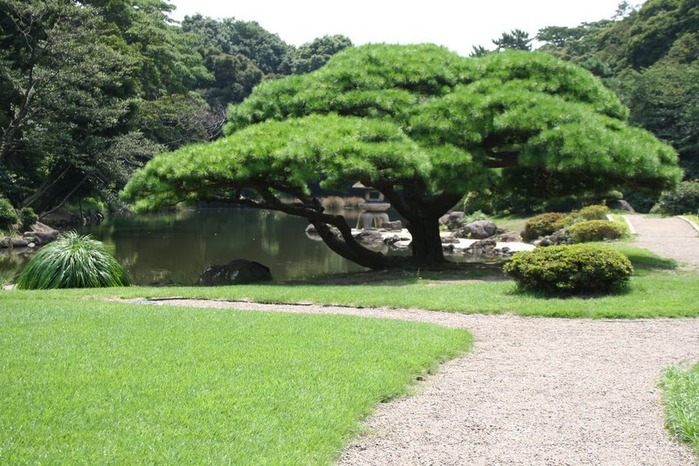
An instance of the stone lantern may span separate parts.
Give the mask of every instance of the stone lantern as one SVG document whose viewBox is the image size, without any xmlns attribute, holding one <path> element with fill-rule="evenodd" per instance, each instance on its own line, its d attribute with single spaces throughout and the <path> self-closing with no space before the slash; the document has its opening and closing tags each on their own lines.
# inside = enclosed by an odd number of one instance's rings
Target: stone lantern
<svg viewBox="0 0 699 466">
<path fill-rule="evenodd" d="M 364 186 L 361 182 L 357 182 L 351 187 L 364 191 L 364 197 L 366 201 L 358 204 L 358 208 L 361 209 L 357 224 L 357 229 L 369 229 L 380 228 L 384 222 L 389 222 L 389 217 L 386 211 L 391 207 L 390 203 L 384 202 L 384 195 L 379 191 L 371 187 Z"/>
</svg>

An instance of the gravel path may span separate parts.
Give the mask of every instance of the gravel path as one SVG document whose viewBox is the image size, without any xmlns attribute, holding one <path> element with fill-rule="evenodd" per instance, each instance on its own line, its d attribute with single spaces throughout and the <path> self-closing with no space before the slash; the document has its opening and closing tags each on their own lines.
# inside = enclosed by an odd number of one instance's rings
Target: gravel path
<svg viewBox="0 0 699 466">
<path fill-rule="evenodd" d="M 438 373 L 417 386 L 417 394 L 382 405 L 366 422 L 367 434 L 355 440 L 341 456 L 337 465 L 469 465 L 574 466 L 593 465 L 616 466 L 675 466 L 696 465 L 697 461 L 688 447 L 672 441 L 663 425 L 664 419 L 658 382 L 664 369 L 671 364 L 689 365 L 699 359 L 699 319 L 604 320 L 529 318 L 515 316 L 467 315 L 404 309 L 363 309 L 306 305 L 264 305 L 252 303 L 212 301 L 168 300 L 162 304 L 207 306 L 283 312 L 332 313 L 427 322 L 470 330 L 477 337 L 473 351 L 442 366 Z M 637 245 L 686 263 L 689 268 L 699 268 L 699 239 L 696 232 L 680 219 L 649 219 L 639 216 L 628 216 L 637 234 Z"/>
<path fill-rule="evenodd" d="M 639 215 L 626 215 L 625 218 L 636 234 L 635 245 L 652 251 L 663 257 L 674 259 L 680 262 L 684 268 L 699 270 L 699 232 L 688 222 L 678 217 L 664 218 L 652 218 Z"/>
</svg>

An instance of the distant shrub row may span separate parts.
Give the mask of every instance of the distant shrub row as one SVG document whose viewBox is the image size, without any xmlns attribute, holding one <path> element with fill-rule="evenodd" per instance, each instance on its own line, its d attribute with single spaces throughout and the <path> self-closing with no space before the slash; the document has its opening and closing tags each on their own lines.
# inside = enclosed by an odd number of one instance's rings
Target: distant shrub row
<svg viewBox="0 0 699 466">
<path fill-rule="evenodd" d="M 545 237 L 566 228 L 575 243 L 592 241 L 613 240 L 622 238 L 628 234 L 628 228 L 624 225 L 613 222 L 606 219 L 608 207 L 600 205 L 593 205 L 568 214 L 554 212 L 537 215 L 528 220 L 521 235 L 524 241 L 531 242 L 541 237 Z"/>
</svg>

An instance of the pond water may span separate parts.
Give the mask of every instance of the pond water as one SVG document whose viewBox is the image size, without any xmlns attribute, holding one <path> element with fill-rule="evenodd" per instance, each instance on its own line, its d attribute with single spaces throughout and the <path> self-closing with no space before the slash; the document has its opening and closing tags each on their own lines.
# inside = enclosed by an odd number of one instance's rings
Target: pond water
<svg viewBox="0 0 699 466">
<path fill-rule="evenodd" d="M 305 235 L 306 220 L 277 212 L 235 208 L 229 209 L 204 209 L 165 214 L 108 217 L 100 226 L 80 232 L 105 243 L 126 269 L 133 283 L 137 285 L 168 284 L 194 285 L 207 266 L 225 264 L 235 259 L 245 259 L 257 261 L 269 267 L 275 280 L 306 278 L 320 275 L 367 270 L 333 253 L 322 241 L 311 240 Z M 25 256 L 0 256 L 0 272 L 6 275 L 19 272 L 26 261 Z"/>
</svg>

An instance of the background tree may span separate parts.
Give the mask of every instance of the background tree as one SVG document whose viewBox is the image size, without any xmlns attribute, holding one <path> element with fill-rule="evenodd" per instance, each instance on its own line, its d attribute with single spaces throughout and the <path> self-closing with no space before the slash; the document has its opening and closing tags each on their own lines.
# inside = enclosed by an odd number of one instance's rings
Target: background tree
<svg viewBox="0 0 699 466">
<path fill-rule="evenodd" d="M 302 45 L 295 50 L 292 56 L 291 70 L 293 74 L 301 74 L 313 71 L 321 67 L 327 63 L 333 55 L 353 45 L 351 41 L 348 37 L 341 35 L 326 36 L 327 35 L 310 42 Z"/>
<path fill-rule="evenodd" d="M 190 146 L 158 156 L 134 176 L 123 193 L 138 209 L 204 199 L 278 210 L 307 218 L 331 249 L 353 261 L 371 268 L 388 267 L 392 261 L 357 244 L 344 217 L 326 213 L 308 186 L 319 179 L 324 187 L 347 188 L 357 181 L 380 190 L 404 218 L 412 237 L 412 261 L 420 266 L 444 263 L 438 220 L 468 192 L 493 187 L 544 197 L 601 192 L 625 186 L 641 186 L 659 191 L 675 185 L 681 176 L 674 151 L 645 131 L 626 125 L 627 111 L 615 95 L 588 72 L 545 54 L 509 50 L 479 58 L 463 58 L 440 47 L 372 45 L 348 49 L 334 56 L 325 67 L 311 73 L 263 83 L 243 103 L 229 110 L 228 136 L 211 144 Z"/>
<path fill-rule="evenodd" d="M 186 16 L 181 25 L 183 31 L 195 33 L 203 39 L 202 44 L 214 47 L 229 55 L 242 55 L 246 57 L 260 69 L 265 76 L 284 75 L 290 74 L 292 56 L 294 48 L 282 40 L 279 36 L 264 29 L 257 22 L 237 20 L 233 18 L 227 18 L 218 20 L 198 15 Z"/>
<path fill-rule="evenodd" d="M 518 29 L 513 29 L 512 31 L 502 33 L 501 37 L 492 41 L 496 48 L 494 51 L 498 52 L 506 50 L 516 50 L 531 51 L 532 49 L 531 44 L 533 40 L 526 31 Z M 473 46 L 473 47 L 470 57 L 482 57 L 487 54 L 493 52 L 480 45 Z"/>
<path fill-rule="evenodd" d="M 532 38 L 530 38 L 528 33 L 519 29 L 513 29 L 512 31 L 503 33 L 499 39 L 493 40 L 494 45 L 497 47 L 497 51 L 501 51 L 509 49 L 512 50 L 520 50 L 531 51 L 531 46 Z"/>
<path fill-rule="evenodd" d="M 538 31 L 537 40 L 544 42 L 542 50 L 581 65 L 604 79 L 608 86 L 616 91 L 624 103 L 630 107 L 630 122 L 650 130 L 657 136 L 673 145 L 680 152 L 680 161 L 689 180 L 699 178 L 699 149 L 696 143 L 699 138 L 697 119 L 697 98 L 696 77 L 699 64 L 699 4 L 693 0 L 648 0 L 638 10 L 630 9 L 623 2 L 615 19 L 583 24 L 575 28 L 548 27 Z M 651 206 L 655 200 L 649 199 L 647 207 Z"/>
<path fill-rule="evenodd" d="M 140 166 L 155 153 L 162 150 L 161 142 L 174 149 L 184 143 L 203 140 L 202 128 L 216 116 L 199 97 L 191 97 L 189 88 L 209 77 L 200 57 L 189 45 L 190 38 L 168 22 L 166 14 L 173 8 L 165 2 L 146 0 L 122 1 L 0 0 L 0 189 L 17 207 L 30 206 L 40 213 L 46 213 L 72 198 L 94 195 L 111 202 L 119 201 L 115 195 L 124 185 L 133 168 Z M 175 118 L 181 120 L 176 135 L 164 130 Z M 148 131 L 142 131 L 143 123 L 149 123 Z"/>
</svg>

